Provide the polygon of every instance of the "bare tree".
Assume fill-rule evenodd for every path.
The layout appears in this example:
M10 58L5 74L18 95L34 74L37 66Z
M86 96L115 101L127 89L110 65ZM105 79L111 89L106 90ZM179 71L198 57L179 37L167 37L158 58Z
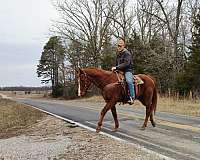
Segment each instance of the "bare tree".
M177 0L177 6L172 8L173 9L169 12L168 13L166 7L164 7L164 4L162 0L156 0L156 1L159 5L161 9L163 14L163 18L159 18L166 24L169 34L170 37L173 43L174 62L174 66L175 72L179 71L179 64L178 57L179 59L178 50L178 41L180 25L182 17L181 15L183 0ZM175 16L169 13L173 13L174 11Z
M143 42L146 43L150 42L153 36L158 34L159 31L163 29L163 24L159 21L162 21L159 16L160 14L160 10L158 7L158 5L156 5L155 0L145 0L147 1L142 0L138 0L137 3L136 14L137 12L137 20L139 25L138 26L140 35Z
M63 37L67 39L74 40L79 40L85 47L85 51L90 55L89 59L91 60L91 65L99 67L100 62L99 62L101 54L101 49L103 45L105 36L107 36L110 29L109 27L111 23L112 19L108 17L112 17L118 10L116 5L117 0L75 0L70 2L66 0L61 1L63 2L57 1L56 6L58 10L62 16L62 20L56 23L55 27L56 27L58 33Z
M198 8L200 7L200 1L198 0L187 0L186 3L187 1L186 6L185 17L187 17L187 23L189 28L188 31L189 29L189 34L188 34L190 38L188 38L187 44L188 42L190 46L191 38L192 35L191 34L193 30L194 26L194 23L193 22L195 18L196 17L198 12Z
M132 7L128 7L130 3L129 4L129 0L118 0L116 4L117 4L117 7L115 11L113 11L112 17L107 17L111 19L112 19L112 35L117 38L122 37L120 38L128 39L130 36L133 30L134 18L133 9Z

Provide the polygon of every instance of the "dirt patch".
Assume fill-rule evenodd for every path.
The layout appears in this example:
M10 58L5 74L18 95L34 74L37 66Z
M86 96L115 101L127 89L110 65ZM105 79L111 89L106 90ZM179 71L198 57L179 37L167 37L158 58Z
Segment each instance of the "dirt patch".
M47 115L37 110L26 106L21 104L19 104L14 101L7 99L2 99L0 98L0 138L7 138L22 134L21 133L21 132L31 125L37 122Z
M13 137L8 139L0 139L0 159L28 159L61 160L77 160L81 159L86 160L90 159L91 160L131 160L135 159L140 160L155 160L160 158L154 154L149 154L134 146L126 143L117 141L102 135L94 132L88 131L73 124L67 123L63 121L50 116L46 116L43 120L31 126L31 127L24 131L22 135L17 137Z

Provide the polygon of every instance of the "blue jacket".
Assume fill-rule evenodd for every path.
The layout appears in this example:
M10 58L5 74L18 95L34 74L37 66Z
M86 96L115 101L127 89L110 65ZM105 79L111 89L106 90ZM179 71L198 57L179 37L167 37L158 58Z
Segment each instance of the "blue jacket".
M117 55L116 62L116 69L121 71L124 72L128 72L128 71L132 72L133 70L132 71L133 59L131 53L126 49L125 49Z

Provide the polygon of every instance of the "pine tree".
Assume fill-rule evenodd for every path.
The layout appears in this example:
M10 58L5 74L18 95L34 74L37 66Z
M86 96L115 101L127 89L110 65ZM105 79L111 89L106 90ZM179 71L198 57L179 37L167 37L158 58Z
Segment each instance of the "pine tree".
M131 38L129 38L126 44L128 49L131 53L133 58L133 69L135 74L142 73L144 73L146 56L147 50L147 49L143 44L143 43L138 34L134 31L132 35L131 34Z
M115 62L116 64L115 58L116 60L116 46L112 44L111 39L111 37L107 35L104 37L104 41L101 52L101 63L100 65L102 69L109 70L113 67L111 66L115 66L116 65Z
M180 75L178 77L178 83L177 88L181 91L187 92L192 91L194 97L197 97L197 94L200 94L200 54L200 8L199 11L196 17L194 17L193 23L194 29L193 27L192 38L192 45L188 48L190 49L189 54L188 60L185 67L185 71Z
M188 73L191 77L190 81L191 81L192 86L192 90L195 92L199 92L200 93L200 60L200 10L199 8L199 13L197 15L194 19L194 29L192 35L193 35L192 38L193 38L192 45L190 48L190 55L187 68L188 69Z
M53 94L55 93L54 91L60 86L59 73L59 66L63 64L62 63L64 60L64 53L65 51L62 45L62 43L59 37L56 36L52 37L51 37L44 47L39 63L37 66L37 71L38 77L42 77L41 83L47 83L51 82L52 84Z

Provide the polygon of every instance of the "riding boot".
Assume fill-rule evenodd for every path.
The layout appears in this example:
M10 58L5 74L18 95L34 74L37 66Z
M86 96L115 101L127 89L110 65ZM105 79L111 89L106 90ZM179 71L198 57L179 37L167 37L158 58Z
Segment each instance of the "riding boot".
M130 97L128 103L129 104L131 105L134 104L134 98Z

